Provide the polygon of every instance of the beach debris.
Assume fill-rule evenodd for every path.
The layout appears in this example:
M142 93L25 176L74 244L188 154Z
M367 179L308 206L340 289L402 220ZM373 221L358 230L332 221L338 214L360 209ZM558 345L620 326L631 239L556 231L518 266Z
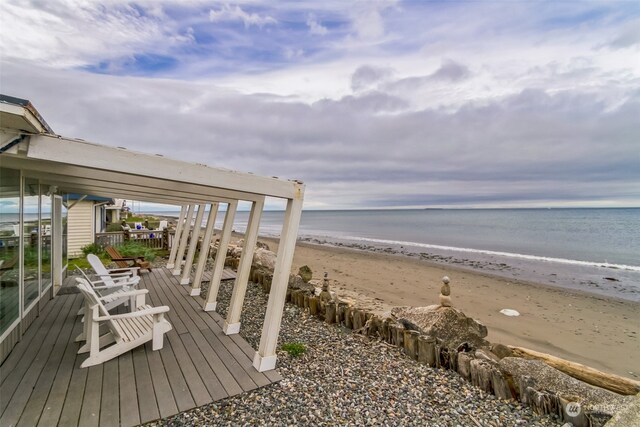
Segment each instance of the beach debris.
M448 276L444 276L442 279L443 284L441 288L440 297L439 295L440 305L443 307L452 307L452 305L450 295L451 291L450 290L450 280Z
M616 278L612 277L604 277L604 279L608 281L619 282L620 280Z
M520 316L520 314L517 310L511 309L504 309L500 310L501 315L502 314L509 317L516 317Z
M298 275L300 275L305 283L307 283L311 280L313 275L311 270L309 266L305 265L304 265L300 267L298 271Z

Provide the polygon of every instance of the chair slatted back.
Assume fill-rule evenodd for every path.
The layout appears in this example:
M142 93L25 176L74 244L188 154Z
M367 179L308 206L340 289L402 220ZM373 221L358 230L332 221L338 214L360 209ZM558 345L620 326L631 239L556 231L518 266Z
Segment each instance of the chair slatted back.
M76 285L83 295L85 299L89 304L90 307L98 306L98 311L100 316L107 316L109 315L108 311L99 298L95 291L87 280L82 278L76 278L77 285ZM123 336L123 332L117 324L109 319L106 324L113 334L119 337ZM92 320L85 318L85 322Z
M104 282L104 286L112 286L116 285L116 284L106 268L101 261L96 255L92 254L88 254L87 259L92 267L96 273Z

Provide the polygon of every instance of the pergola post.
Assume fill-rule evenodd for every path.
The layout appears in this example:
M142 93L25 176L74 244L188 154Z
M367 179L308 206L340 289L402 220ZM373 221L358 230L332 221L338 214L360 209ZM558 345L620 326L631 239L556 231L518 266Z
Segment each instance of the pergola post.
M173 239L173 243L171 246L171 250L167 265L166 266L167 269L173 269L174 267L181 234L184 228L184 224L185 216L187 211L188 205L182 205L181 208L179 218L176 227L176 231Z
M252 264L254 251L258 236L259 225L264 204L264 198L258 201L253 202L247 226L244 245L238 268L237 274L228 312L227 317L224 323L223 330L226 335L237 334L240 329L240 317Z
M206 204L200 204L196 215L196 219L194 224L191 238L186 258L185 265L182 271L182 276L180 282L181 285L189 284L190 280L191 269L195 255L196 250L198 245L199 237L202 226L202 220L204 213L205 208Z
M199 258L193 283L192 284L190 294L192 296L199 296L202 279L210 251L210 246L213 235L216 218L219 204L217 203L211 203L205 232L201 249L199 254Z
M204 303L204 311L214 311L217 305L217 296L226 258L228 245L230 240L236 211L238 202L234 201L228 204L227 210L219 246L214 263L214 268L207 295L207 298Z
M260 372L274 369L277 361L276 350L277 342L287 290L290 271L293 259L303 203L303 185L298 185L296 197L288 200L278 251L274 272L259 348L254 357L253 366Z
M187 214L186 214L184 227L181 235L179 247L177 253L173 271L172 272L173 275L176 276L180 275L182 267L182 261L184 256L192 220L195 208L194 204L189 205Z

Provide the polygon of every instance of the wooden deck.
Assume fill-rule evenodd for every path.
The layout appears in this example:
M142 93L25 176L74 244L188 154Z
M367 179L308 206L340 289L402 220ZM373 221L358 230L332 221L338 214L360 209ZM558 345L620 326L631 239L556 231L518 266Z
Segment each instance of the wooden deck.
M174 328L166 336L163 350L153 352L149 343L104 364L84 369L78 368L87 355L77 355L79 344L73 340L81 331L82 325L77 313L82 304L81 294L60 295L48 303L0 368L0 426L132 426L162 418L279 381L281 377L277 371L260 373L251 366L254 350L239 335L225 336L221 329L223 320L217 313L201 311L201 299L188 296L188 287L179 285L178 280L165 269L154 269L152 273L143 273L140 287L148 289L152 305L167 305L171 308L168 317Z

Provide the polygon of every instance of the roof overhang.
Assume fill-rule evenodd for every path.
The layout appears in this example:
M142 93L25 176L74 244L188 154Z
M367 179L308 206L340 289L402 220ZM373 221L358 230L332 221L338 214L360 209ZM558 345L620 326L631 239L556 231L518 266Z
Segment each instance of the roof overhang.
M57 186L61 191L179 205L194 203L227 202L238 200L257 201L267 197L291 199L303 198L304 186L301 182L264 177L170 159L160 156L135 152L122 148L118 148L50 135L31 135L27 140L3 153L0 159L0 164L5 167L21 169L29 176L40 179L48 184Z

